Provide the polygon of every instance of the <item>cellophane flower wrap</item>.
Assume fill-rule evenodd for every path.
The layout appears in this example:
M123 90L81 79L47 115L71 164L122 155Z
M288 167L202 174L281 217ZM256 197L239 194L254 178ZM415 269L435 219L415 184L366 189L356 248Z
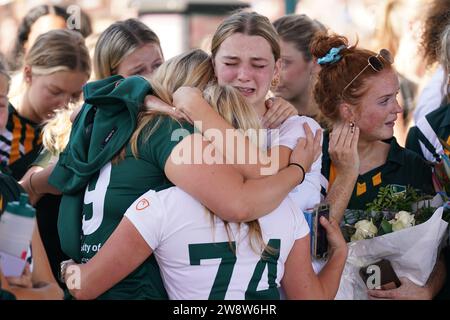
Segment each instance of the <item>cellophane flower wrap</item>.
M404 188L399 190L399 186L388 186L381 189L376 200L368 205L368 210L347 210L341 223L341 229L348 244L348 257L345 265L336 299L368 299L367 287L359 274L360 268L368 266L382 259L389 260L395 272L399 278L406 277L416 284L422 286L426 283L435 265L441 246L448 237L448 222L450 218L450 211L444 197L438 193L434 198L430 197L423 199L412 188ZM314 261L315 271L319 270L323 264Z

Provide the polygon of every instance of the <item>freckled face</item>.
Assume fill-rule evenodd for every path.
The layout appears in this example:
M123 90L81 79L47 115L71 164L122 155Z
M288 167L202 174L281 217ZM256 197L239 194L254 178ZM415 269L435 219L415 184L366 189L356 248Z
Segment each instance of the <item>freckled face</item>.
M397 118L397 114L402 112L402 107L398 104L397 97L399 90L399 84L398 77L395 71L391 70L383 70L372 77L368 82L370 86L367 92L362 98L358 108L359 112L355 122L360 129L361 137L369 141L390 139L393 135L393 128Z

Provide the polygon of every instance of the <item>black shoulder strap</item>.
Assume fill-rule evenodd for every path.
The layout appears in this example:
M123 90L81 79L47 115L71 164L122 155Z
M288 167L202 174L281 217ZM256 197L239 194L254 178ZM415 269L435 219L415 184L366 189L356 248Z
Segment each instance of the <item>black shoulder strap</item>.
M425 136L420 129L421 128L416 127L417 129L418 140L424 144L424 145L431 154L432 152L433 157L439 162L441 158L439 154L436 151L436 149L431 143Z

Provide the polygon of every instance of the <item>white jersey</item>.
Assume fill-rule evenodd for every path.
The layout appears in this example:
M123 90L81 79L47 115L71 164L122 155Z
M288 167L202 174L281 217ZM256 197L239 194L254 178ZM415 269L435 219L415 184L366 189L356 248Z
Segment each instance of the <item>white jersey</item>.
M152 249L158 263L166 290L170 299L279 299L279 286L284 273L284 266L294 242L310 233L302 212L298 211L289 197L285 199L277 209L259 220L264 242L273 249L262 259L261 250L257 252L250 247L247 224L230 223L230 243L223 220L211 215L201 203L177 187L173 187L159 192L149 191L134 202L125 214ZM235 255L231 249L231 245L235 250Z
M292 116L282 123L278 129L280 131L274 130L269 130L268 144L268 148L272 148L278 146L285 146L292 150L294 149L299 138L303 138L306 136L302 125L306 122L314 133L322 127L312 118L304 116ZM321 176L322 154L313 164L310 171L306 175L303 183L294 188L289 195L294 201L300 210L305 211L312 208L320 202L321 194L320 195L321 187Z

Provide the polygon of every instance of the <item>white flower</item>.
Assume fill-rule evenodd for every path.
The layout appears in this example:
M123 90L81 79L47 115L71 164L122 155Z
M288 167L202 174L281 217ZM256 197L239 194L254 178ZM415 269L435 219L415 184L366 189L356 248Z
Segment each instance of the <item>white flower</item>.
M405 211L400 211L395 215L395 219L389 221L392 225L392 231L396 231L413 226L414 224L415 226L415 221L414 214L410 214L409 212Z
M351 238L351 241L356 241L368 238L372 238L377 234L378 230L376 226L372 223L372 221L365 220L361 220L355 224L356 231Z

